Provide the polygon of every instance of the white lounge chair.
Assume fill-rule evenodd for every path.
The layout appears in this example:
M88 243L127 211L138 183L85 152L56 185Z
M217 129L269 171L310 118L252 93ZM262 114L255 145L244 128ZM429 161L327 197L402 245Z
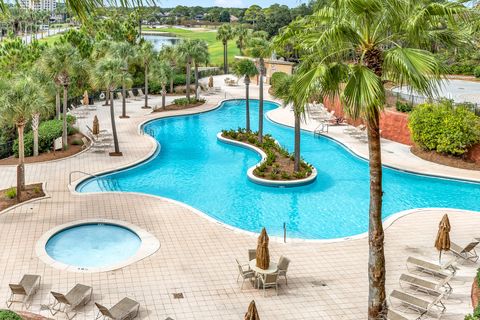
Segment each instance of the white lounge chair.
M413 257L408 257L406 263L408 271L412 273L416 271L420 271L420 272L429 274L435 277L444 278L448 277L450 275L455 275L457 269L455 266L457 259L455 258L448 261L445 264L441 265Z
M138 96L136 97L143 98L145 95L142 90L143 89L139 89L137 90L138 92Z
M53 316L60 312L64 313L68 319L72 319L77 313L75 310L82 305L86 305L90 301L93 294L93 290L92 287L80 284L76 284L66 295L52 291L51 292L54 300L48 307ZM68 314L73 312L73 316Z
M452 291L453 289L449 283L453 276L454 275L450 275L446 278L435 281L422 278L418 277L408 274L402 274L399 279L400 286L405 290L411 289L416 292L419 291L437 297L440 295L448 296Z
M142 99L137 98L134 94L132 90L129 90L128 93L128 98L139 101L140 100Z
M21 281L17 284L9 284L10 289L11 293L9 297L6 302L8 308L15 302L22 303L22 307L25 307L25 310L29 308L31 304L31 299L38 290L40 286L41 282L41 277L38 275L31 275L27 274L22 277ZM17 299L18 296L22 297L21 299Z
M434 300L430 301L424 299L398 290L393 290L389 297L390 301L390 305L398 309L402 307L404 311L411 311L415 312L421 316L428 314L433 317L440 318L442 314L446 311L446 306L441 302L442 297L435 298Z
M408 318L402 315L396 311L390 308L388 311L387 316L387 320L412 320L412 318ZM421 318L421 316L419 316L413 319L417 320L420 320Z
M282 276L285 278L285 282L288 287L287 273L290 262L290 259L287 258L282 255L283 256L280 256L277 266L278 270L278 275L279 277Z
M95 320L102 318L105 320L107 319L116 320L134 319L137 315L140 307L139 303L126 297L119 302L111 308L109 309L95 302L95 304L99 310L99 312L96 317Z
M478 262L479 257L475 250L476 246L480 243L479 241L473 241L466 245L466 246L462 247L455 243L451 242L450 245L450 251L459 257L464 258L462 259L469 260L474 262Z

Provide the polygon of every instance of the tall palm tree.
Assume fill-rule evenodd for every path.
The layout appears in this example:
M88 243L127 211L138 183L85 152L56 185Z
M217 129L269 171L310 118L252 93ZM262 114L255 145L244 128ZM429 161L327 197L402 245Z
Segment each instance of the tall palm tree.
M208 64L209 58L208 45L206 41L198 39L195 39L191 41L192 46L191 55L194 66L195 84L195 98L198 99L198 93L199 81L198 83L199 77L198 68L200 64Z
M234 71L233 69L234 74L238 77L244 77L244 81L246 89L245 95L246 97L246 129L249 133L251 131L250 126L250 119L249 96L249 92L250 78L258 74L258 70L254 62L249 59L243 59L234 65Z
M186 97L190 102L190 93L191 73L191 68L193 60L193 56L195 53L195 49L194 40L190 40L186 39L188 40L184 40L176 46L176 51L179 59L186 64Z
M233 39L234 37L234 31L230 25L231 24L222 24L224 25L220 26L217 32L216 39L222 41L223 46L224 50L224 73L228 75L228 41Z
M178 59L177 52L174 46L164 46L159 53L158 56L159 59L168 63L169 63L172 68L172 76L170 79L170 93L173 93L174 89L174 78L173 74L175 73L175 69L177 65Z
M93 86L98 88L102 87L106 87L113 97L113 92L121 85L124 80L123 70L125 69L126 63L120 59L106 56L97 62L91 76ZM110 104L110 114L113 138L114 140L114 152L110 152L110 156L123 156L120 151L116 127L114 111L114 99L111 99Z
M247 53L251 56L258 59L259 77L259 116L258 135L258 139L261 144L263 141L263 111L264 99L263 97L264 93L263 84L266 73L265 63L264 59L270 55L271 51L271 44L265 38L256 37L249 40L247 48Z
M430 97L434 93L442 69L435 56L420 48L431 48L432 41L441 36L445 44L453 43L458 37L450 26L463 18L467 9L456 2L429 3L415 0L373 0L355 1L341 0L332 2L312 15L306 17L297 30L288 30L285 41L293 36L307 54L300 69L303 74L295 84L297 95L307 96L312 88L317 87L323 96L339 96L347 114L354 119L361 119L367 124L370 176L369 240L369 258L368 269L369 281L368 320L382 319L386 316L385 284L384 233L382 223L382 174L379 120L385 101L385 90L384 83L389 82L411 86L414 90Z
M148 69L150 64L154 58L155 57L155 53L153 49L153 45L150 41L146 41L142 43L142 44L139 51L139 55L142 62L142 64L144 68L144 87L145 103L143 107L144 108L150 108L148 105L148 93L149 87L148 83L149 77L149 71Z
M152 64L151 73L155 75L154 81L160 84L162 89L161 91L162 97L162 109L166 110L165 109L166 105L165 106L166 94L166 87L168 83L173 76L173 69L168 62L156 60Z
M1 85L0 96L0 123L8 126L15 124L18 135L18 147L19 159L17 167L17 200L21 201L22 192L25 188L24 148L24 130L25 126L30 119L32 115L33 110L45 104L44 96L42 94L42 90L36 82L29 75L21 74L8 83L8 90L6 84Z
M113 43L108 40L102 40L100 41L95 43L93 49L91 56L92 61L98 61L105 57L106 56L111 53ZM114 100L112 99L115 98L110 96L110 92L107 88L106 92L105 96L106 96L104 106L109 105L110 100Z
M68 93L68 89L71 83L71 78L82 69L84 69L86 62L81 57L77 49L68 43L64 43L53 46L44 52L41 62L44 72L48 74L55 84L60 85L63 89L63 123L62 142L64 150L67 148L67 125Z
M129 67L135 58L136 54L136 50L134 48L130 43L126 42L117 42L111 45L111 52L112 56L120 59L125 62L125 67L123 68L121 73L122 77L122 84L121 82L122 90L122 114L119 118L130 118L126 114L126 88L133 82L131 74L129 72ZM147 91L144 95L147 96Z
M246 47L248 39L252 34L252 29L247 28L245 24L241 24L235 28L234 33L237 38L236 43L237 47L240 51L240 55L244 55L244 50Z

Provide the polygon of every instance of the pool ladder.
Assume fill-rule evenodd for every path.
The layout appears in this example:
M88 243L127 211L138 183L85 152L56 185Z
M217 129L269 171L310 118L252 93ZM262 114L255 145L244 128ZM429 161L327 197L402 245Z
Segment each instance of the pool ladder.
M94 178L98 178L97 176L83 171L74 170L76 171L71 171L69 174L69 185L71 185L72 179L72 175L75 173L80 173Z

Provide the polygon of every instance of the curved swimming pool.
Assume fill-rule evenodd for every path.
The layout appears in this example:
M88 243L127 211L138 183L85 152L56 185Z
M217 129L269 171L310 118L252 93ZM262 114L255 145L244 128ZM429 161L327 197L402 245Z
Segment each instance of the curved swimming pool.
M258 185L247 180L246 171L261 159L256 152L217 141L216 134L223 129L244 127L245 117L245 100L231 100L222 103L219 108L205 113L154 120L144 126L144 131L152 133L160 145L160 150L149 160L134 167L86 180L77 187L78 192L128 191L157 195L183 202L226 224L256 233L265 225L270 235L283 235L283 222L287 224L287 237L308 239L332 239L360 234L368 230L369 183L368 162L352 154L339 143L324 137L314 137L312 133L302 131L301 142L302 157L319 171L315 182L305 186L289 188L275 188ZM480 184L417 175L384 167L384 199L383 218L407 209L431 207L456 208L480 211ZM294 138L293 129L265 120L265 133L269 133L289 150L293 150ZM258 100L251 100L251 122L255 131L258 120ZM275 103L265 102L265 112L279 107Z

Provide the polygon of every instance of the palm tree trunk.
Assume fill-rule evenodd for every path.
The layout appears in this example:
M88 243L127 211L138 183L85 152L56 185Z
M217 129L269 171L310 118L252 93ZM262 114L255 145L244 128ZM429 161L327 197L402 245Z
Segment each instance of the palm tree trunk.
M245 75L245 80L244 80L246 88L246 128L247 132L250 132L250 120L249 95L249 89L250 79L248 75Z
M295 119L294 136L295 134L294 143L294 171L297 172L300 170L300 112L296 111L294 113Z
M165 110L166 102L165 104L166 96L166 88L165 84L162 84L162 109Z
M186 97L189 103L190 99L190 81L191 65L191 61L187 62L186 79Z
M382 187L381 145L380 143L379 114L377 110L368 123L368 134L370 177L370 197L369 220L369 266L368 270L369 278L368 320L374 320L379 319L386 313L385 296L385 268L384 245L384 234L382 222L382 198L383 194Z
M110 152L110 156L122 156L122 153L120 152L118 138L117 134L116 127L114 112L114 101L115 100L111 99L110 104L110 110L111 120L112 132L114 143L114 152ZM112 87L109 91L113 91ZM111 96L113 96L113 92L111 92Z
M195 83L195 97L198 101L199 96L198 98L198 85L199 87L198 78L198 66L196 62L195 61L194 67Z
M126 115L126 94L125 83L122 83L122 114L120 118L128 118L130 117Z
M170 80L170 93L173 93L174 89L174 81L173 76Z
M149 108L148 103L148 85L149 87L148 80L148 64L146 64L145 67L145 76L144 74L145 80L145 84L144 82L145 88L144 87L145 91L144 94L145 96L145 101L144 108Z
M106 93L106 99L104 105L105 106L109 105L110 93L110 92L107 88Z
M17 123L18 138L19 146L18 144L19 156L19 162L17 166L17 188L16 193L17 201L20 202L21 200L21 195L23 190L25 190L25 181L24 158L24 128L25 124L26 123L22 122L21 123Z
M38 113L34 113L32 117L32 124L33 138L33 156L38 156L39 152L39 144L38 139L39 141L38 131L40 120L40 114Z
M224 44L224 73L227 74L228 74L228 53L227 55L228 45L226 41Z
M67 142L68 137L67 128L67 113L68 93L68 87L64 84L63 91L63 120L62 135L62 139L63 149L66 150L68 146L68 140Z
M61 118L60 105L61 105L60 92L60 88L57 87L56 90L56 115L58 120L62 119Z
M264 71L263 58L260 58L260 66L259 87L259 118L258 135L258 139L260 143L263 143L263 75Z

